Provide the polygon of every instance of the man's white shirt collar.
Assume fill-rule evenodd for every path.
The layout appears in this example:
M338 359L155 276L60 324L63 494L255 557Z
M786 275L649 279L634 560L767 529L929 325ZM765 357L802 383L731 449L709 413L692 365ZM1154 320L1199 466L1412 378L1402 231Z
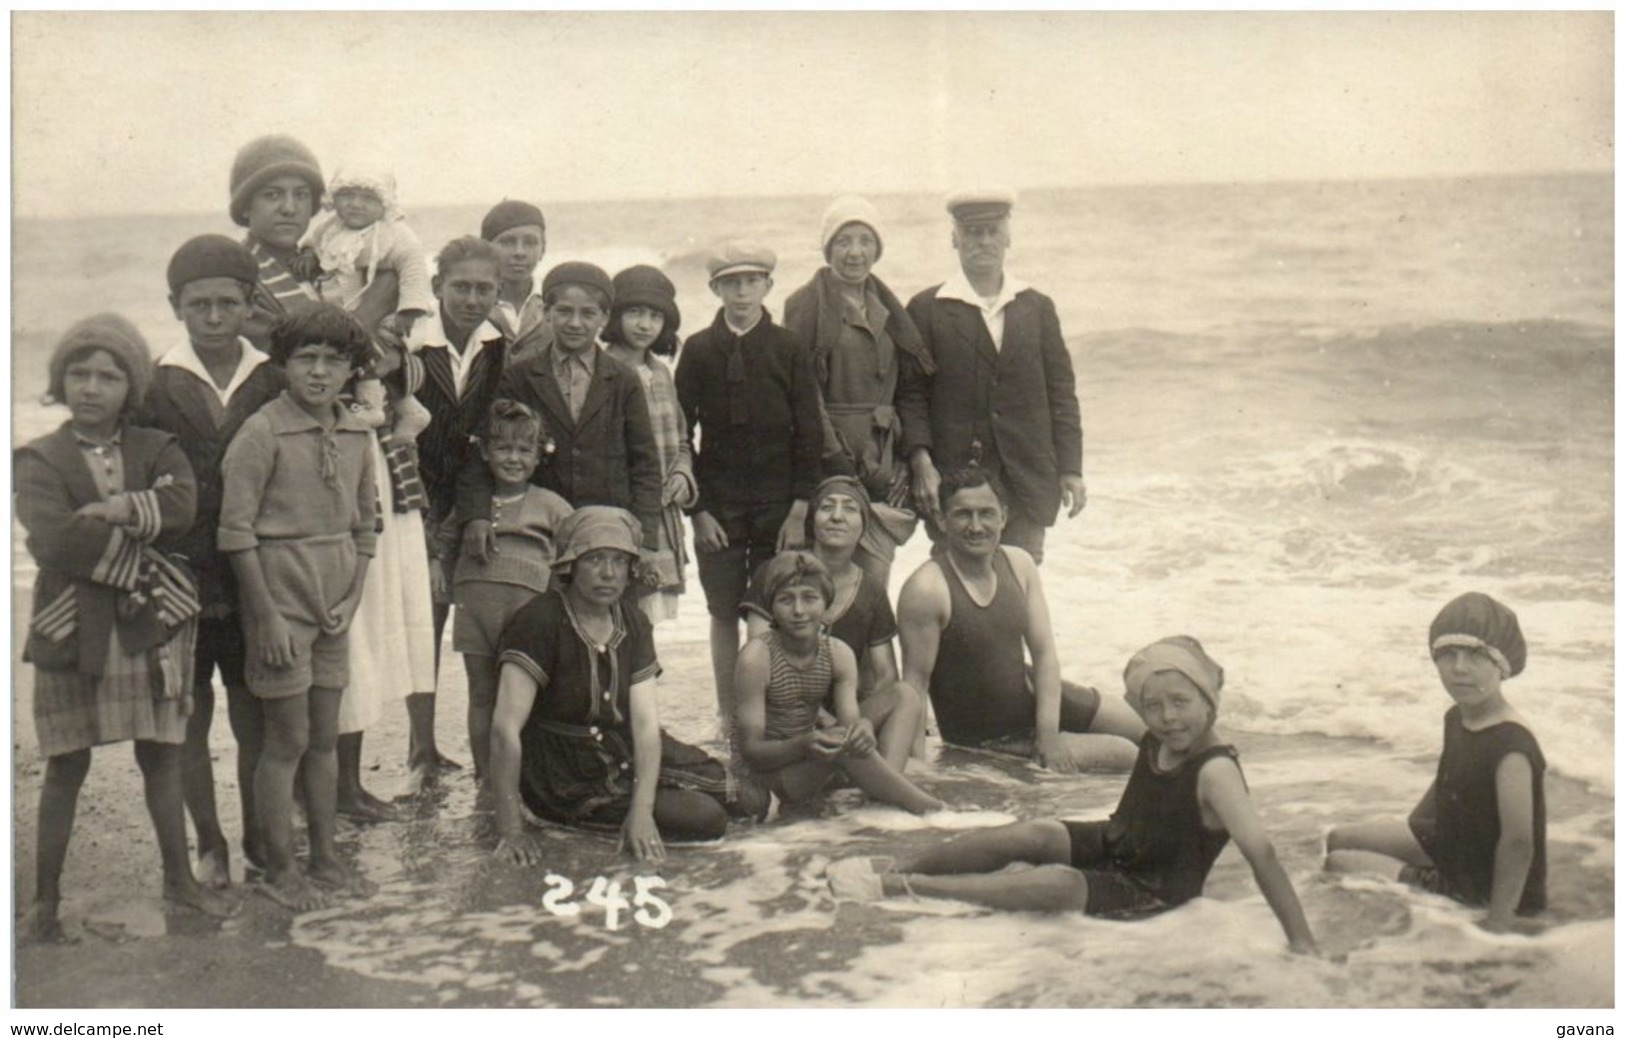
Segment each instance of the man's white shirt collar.
M445 350L452 367L455 388L460 396L466 381L466 374L475 358L484 348L487 340L501 339L502 333L488 318L470 334L464 353L460 354L452 347L444 328L440 313L436 310L416 323L408 340L408 349L416 353L429 348Z
M961 268L956 270L938 291L937 297L962 301L990 314L997 313L1010 303L1017 294L1031 287L1028 283L1007 271L1003 275L1001 290L990 308L986 305L982 296L978 294Z
M240 360L231 380L225 388L219 387L196 352L189 339L167 351L158 361L159 367L176 367L192 373L217 394L222 406L228 405L231 397L255 369L269 361L268 355L258 349L247 338L239 336L238 341L242 350Z

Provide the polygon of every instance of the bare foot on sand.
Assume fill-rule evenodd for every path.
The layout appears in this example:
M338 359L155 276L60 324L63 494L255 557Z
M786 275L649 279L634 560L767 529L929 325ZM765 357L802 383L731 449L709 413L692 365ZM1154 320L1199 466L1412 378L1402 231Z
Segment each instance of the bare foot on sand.
M378 892L378 885L340 862L334 860L312 861L307 871L310 882L317 887L330 893L357 898L369 898Z
M437 749L435 752L435 757L434 762L437 769L444 771L448 770L453 771L462 770L463 765L446 756Z
M307 882L303 874L295 868L291 868L276 880L267 879L255 885L257 892L292 912L299 913L329 907L329 895Z
M425 795L437 784L438 770L430 760L411 764L406 791L401 795L407 799L419 798Z
M394 806L383 801L364 789L359 789L353 797L341 797L336 806L336 813L340 816L358 823L367 824L392 822L400 820L400 813Z
M193 911L215 918L228 918L238 910L239 903L236 899L195 881L166 883L163 895L166 903L179 909Z
M222 889L229 887L230 883L229 852L225 846L204 850L199 856L194 873L198 883L207 888Z
M19 944L43 943L48 944L64 944L77 943L77 938L70 937L62 926L59 916L59 902L42 902L36 903L18 927L17 936Z

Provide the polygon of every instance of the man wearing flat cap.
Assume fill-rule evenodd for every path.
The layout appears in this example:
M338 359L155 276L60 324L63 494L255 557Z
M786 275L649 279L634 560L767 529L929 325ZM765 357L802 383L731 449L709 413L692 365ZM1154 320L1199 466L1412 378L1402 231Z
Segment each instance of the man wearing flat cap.
M1004 269L1015 195L1003 190L961 191L946 199L961 268L946 282L917 294L907 307L938 368L928 376L912 358L905 357L898 397L905 451L910 459L916 503L940 527L937 493L941 472L964 466L976 458L1007 490L1009 515L1003 543L1023 548L1041 562L1045 532L1064 504L1075 517L1086 503L1082 466L1082 430L1073 370L1053 301Z

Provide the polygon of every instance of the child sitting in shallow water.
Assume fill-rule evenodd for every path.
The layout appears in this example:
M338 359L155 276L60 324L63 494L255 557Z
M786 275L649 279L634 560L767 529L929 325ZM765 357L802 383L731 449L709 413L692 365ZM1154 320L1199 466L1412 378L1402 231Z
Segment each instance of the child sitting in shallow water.
M1447 603L1430 626L1429 645L1441 684L1454 703L1444 717L1444 744L1435 779L1407 820L1388 819L1335 827L1327 835L1327 868L1340 871L1363 868L1365 854L1384 856L1383 868L1390 871L1394 858L1402 863L1397 879L1470 905L1489 908L1481 927L1494 932L1525 928L1514 917L1539 912L1546 906L1544 759L1530 726L1506 700L1500 685L1523 670L1527 649L1515 613L1495 599L1475 591Z
M739 746L749 781L764 787L787 802L806 801L819 795L839 771L846 773L870 798L899 806L918 814L944 809L943 802L922 791L892 767L879 752L874 725L860 714L857 699L858 669L851 648L824 630L823 619L834 597L834 586L826 568L809 552L784 552L771 559L760 577L774 624L764 637L749 641L740 652L734 685L738 701L737 719ZM819 709L829 699L834 704L835 725L819 728Z
M1214 729L1224 672L1195 639L1176 635L1156 642L1132 656L1124 672L1127 699L1149 728L1118 806L1108 821L1033 820L971 833L916 855L879 875L869 859L855 858L833 863L828 874L836 897L871 899L902 894L956 899L1006 910L1080 910L1096 916L1131 918L1165 911L1201 895L1208 872L1228 841L1234 837L1295 952L1319 954L1295 892L1250 801L1234 747L1219 741ZM1037 866L1024 871L1002 871L1018 861Z

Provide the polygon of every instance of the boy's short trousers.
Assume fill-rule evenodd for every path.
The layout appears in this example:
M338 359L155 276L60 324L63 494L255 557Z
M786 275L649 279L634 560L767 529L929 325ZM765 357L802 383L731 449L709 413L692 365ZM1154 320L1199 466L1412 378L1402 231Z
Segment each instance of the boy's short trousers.
M238 614L220 617L200 618L197 624L197 633L194 651L194 685L211 683L214 672L218 667L222 682L228 689L245 687L246 646Z
M779 531L790 509L790 503L757 506L722 506L709 512L721 527L728 541L728 546L713 553L696 552L700 581L706 597L709 614L716 619L737 621L740 606L748 587L751 573L775 554Z
M1104 843L1108 823L1103 821L1079 822L1062 820L1070 841L1070 865L1084 874L1088 885L1086 914L1114 918L1134 918L1166 911L1171 907L1134 877L1113 867Z
M1063 680L1060 726L1062 732L1082 734L1088 732L1100 708L1101 695L1097 689ZM956 740L953 744L1030 758L1036 750L1036 738L1033 730L1029 728L1023 731L1006 733L972 741ZM1027 695L1032 705L1032 710L1036 713L1036 699L1031 692L1031 671L1029 667Z
M453 623L453 649L461 654L495 657L502 632L515 613L538 594L533 589L515 584L480 580L461 583L456 587L456 607Z
M258 699L280 699L308 692L313 687L342 690L349 684L349 631L339 635L328 634L313 626L295 622L288 622L297 654L291 665L283 668L272 668L262 662L259 650L252 637L247 638L246 680L250 690Z

